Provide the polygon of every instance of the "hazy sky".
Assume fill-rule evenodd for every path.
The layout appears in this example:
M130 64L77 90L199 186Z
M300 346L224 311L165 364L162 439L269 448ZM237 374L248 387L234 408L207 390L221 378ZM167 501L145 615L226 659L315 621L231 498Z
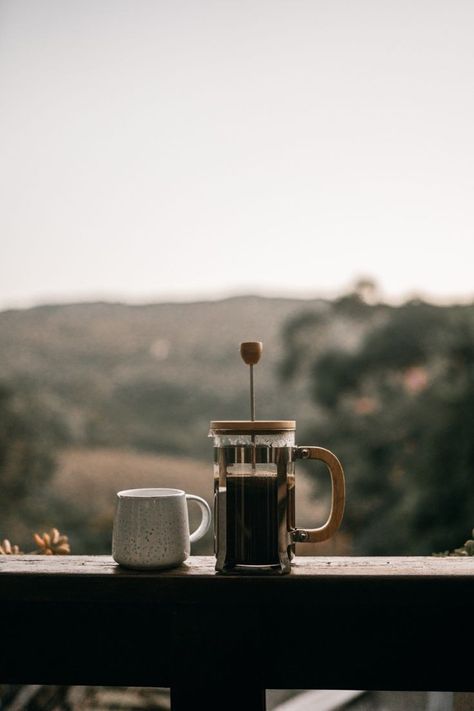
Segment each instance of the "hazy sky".
M399 298L416 291L440 298L474 298L474 2L467 0L0 0L0 307L50 301L103 297L139 300L204 297L246 292L307 295L339 293L361 274L379 280L386 298Z

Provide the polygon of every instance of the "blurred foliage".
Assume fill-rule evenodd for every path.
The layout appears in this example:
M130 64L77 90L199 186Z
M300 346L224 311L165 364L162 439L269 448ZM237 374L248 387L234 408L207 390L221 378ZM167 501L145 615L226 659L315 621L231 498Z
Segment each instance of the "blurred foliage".
M352 536L354 554L425 554L456 545L473 526L474 511L474 306L440 307L414 300L399 307L368 303L357 291L337 301L323 314L304 314L288 323L282 335L289 347L280 368L280 375L287 380L303 379L311 393L316 407L313 429L318 431L318 443L335 451L343 462L347 479L347 506L343 526Z
M54 458L55 447L58 440L58 430L54 421L50 418L40 402L27 390L13 390L5 384L0 384L0 537L8 534L17 539L22 539L30 523L36 524L40 521L48 483L53 475L55 463Z

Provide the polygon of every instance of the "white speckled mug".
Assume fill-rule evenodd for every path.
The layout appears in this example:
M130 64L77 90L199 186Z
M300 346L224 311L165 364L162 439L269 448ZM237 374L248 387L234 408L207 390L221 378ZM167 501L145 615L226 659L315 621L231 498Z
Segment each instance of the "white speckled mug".
M113 530L112 553L114 560L123 566L138 569L159 569L179 566L190 554L190 544L202 538L209 529L211 518L210 508L204 499L194 495L186 494L183 490L168 488L127 489L117 493L118 500ZM189 500L197 502L201 509L202 515L201 523L190 536L187 504Z

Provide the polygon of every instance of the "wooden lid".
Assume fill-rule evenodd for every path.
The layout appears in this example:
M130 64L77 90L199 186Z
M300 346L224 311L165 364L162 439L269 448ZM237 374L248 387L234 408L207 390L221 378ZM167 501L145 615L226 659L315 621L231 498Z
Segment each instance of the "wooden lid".
M211 421L210 428L212 431L224 433L225 432L243 433L262 432L272 432L291 431L295 430L296 424L295 420L258 420L254 421L250 420L236 420L232 421Z

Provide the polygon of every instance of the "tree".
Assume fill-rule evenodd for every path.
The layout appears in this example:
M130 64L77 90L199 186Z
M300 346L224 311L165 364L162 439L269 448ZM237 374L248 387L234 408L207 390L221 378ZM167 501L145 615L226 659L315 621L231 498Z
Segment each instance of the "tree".
M35 509L35 497L42 497L42 489L53 473L54 467L54 444L48 421L35 399L26 393L14 390L0 383L0 538L7 537L17 538L22 536L34 515Z
M471 483L474 473L474 312L472 307L443 308L420 302L412 302L395 309L366 305L366 331L360 331L360 313L354 311L353 326L360 336L347 347L342 343L319 346L305 372L320 415L318 425L324 443L339 455L346 469L348 490L345 527L353 536L354 552L368 554L418 554L454 547L468 536L474 524L474 488ZM342 317L347 329L347 303L342 299L325 318L332 320L332 329ZM320 331L328 328L327 324L319 323Z

